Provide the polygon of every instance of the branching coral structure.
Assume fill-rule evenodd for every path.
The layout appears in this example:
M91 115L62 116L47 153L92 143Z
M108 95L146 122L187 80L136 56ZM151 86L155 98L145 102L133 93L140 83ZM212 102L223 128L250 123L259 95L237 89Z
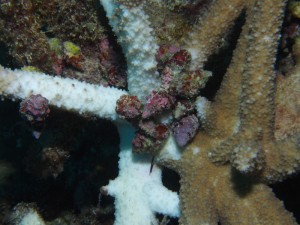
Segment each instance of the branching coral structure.
M164 68L164 78L160 78L157 57L160 41L151 25L151 21L146 13L147 1L100 0L115 34L126 58L128 82L128 91L81 82L73 79L47 75L41 73L7 69L0 66L0 94L5 97L25 99L32 95L40 95L47 99L50 105L81 113L93 115L113 121L118 128L121 141L119 158L119 176L100 189L102 193L115 197L115 225L142 225L159 224L156 213L179 218L179 223L186 225L201 225L274 224L296 224L294 217L275 196L268 185L283 180L300 170L300 127L297 121L290 130L291 121L296 121L299 114L299 84L300 70L296 59L296 64L286 77L276 74L276 57L287 0L223 0L205 1L207 9L201 15L199 21L191 24L190 32L180 41L184 54L177 54L176 59L189 61L188 51L191 55L190 69L198 72L203 71L208 58L222 47L222 36L227 34L238 17L243 13L245 20L230 64L214 99L210 101L198 93L204 85L196 86L193 96L174 94L172 102L177 102L177 108L171 104L157 111L161 115L141 116L141 107L154 95L159 99L155 102L165 102L167 94L157 94L157 91L166 91L169 77L183 75L186 71L176 64ZM132 153L132 143L137 129L154 128L158 123L164 128L170 128L173 132L164 132L165 139L161 144L161 151L149 149L140 153ZM179 195L165 187L162 182L161 166L169 167L180 175L180 191ZM169 55L172 48L176 54L180 48L172 46L163 48ZM186 6L187 1L176 1L176 7ZM175 123L170 122L181 114L185 116ZM150 1L157 6L164 5L163 1ZM118 100L123 98L122 105L117 105ZM169 85L173 91L176 87ZM196 75L191 77L200 80ZM210 75L203 80L206 82Z
M271 2L267 1L254 1L246 6L246 21L231 63L224 78L221 88L218 92L214 102L210 104L203 99L198 98L199 113L204 125L193 143L184 152L181 159L177 161L162 160L164 164L178 171L181 175L181 198L182 216L180 220L182 224L217 224L219 220L223 224L296 224L291 214L285 211L281 202L276 199L269 188L265 184L281 180L299 169L299 134L295 133L283 140L274 139L275 101L275 74L274 69L275 57L284 6L284 1ZM268 18L269 24L263 23ZM197 211L201 212L197 216Z

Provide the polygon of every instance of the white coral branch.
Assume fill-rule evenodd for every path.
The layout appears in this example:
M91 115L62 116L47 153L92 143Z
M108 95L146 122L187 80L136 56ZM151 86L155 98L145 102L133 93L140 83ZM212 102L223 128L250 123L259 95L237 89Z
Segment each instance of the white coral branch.
M112 120L116 120L118 117L115 111L116 103L120 96L125 94L128 92L117 89L90 84L73 79L50 76L42 73L5 69L0 66L0 94L5 96L6 95L11 96L14 98L19 98L23 99L33 94L39 94L48 99L50 104L64 109L81 113L86 113L98 116L98 117Z
M115 197L115 224L120 225L125 225L129 224L134 225L144 225L157 224L155 213L161 213L173 217L179 217L180 212L179 205L179 198L177 193L171 191L164 187L161 180L161 170L158 166L154 166L150 174L151 160L151 156L143 154L139 155L134 155L132 152L131 141L134 136L134 129L129 125L118 125L119 132L121 137L121 142L120 146L121 150L119 156L119 176L114 180L109 182L109 184L102 188L107 191L109 195Z
M130 94L138 96L140 100L145 100L146 96L150 94L152 90L157 89L160 85L160 80L156 68L157 65L155 57L158 47L155 39L153 30L150 26L147 14L143 11L142 6L128 8L117 3L113 0L100 0L106 12L109 22L118 38L118 41L122 47L124 53L127 61L127 71L128 87Z

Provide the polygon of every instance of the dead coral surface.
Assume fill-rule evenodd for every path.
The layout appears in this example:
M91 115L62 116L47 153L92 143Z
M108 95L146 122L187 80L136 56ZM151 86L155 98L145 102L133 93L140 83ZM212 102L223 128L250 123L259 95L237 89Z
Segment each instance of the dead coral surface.
M99 47L101 39L105 37L105 29L103 25L104 22L100 19L99 12L96 0L80 1L48 1L40 0L36 1L30 0L24 1L5 1L0 4L0 40L8 50L9 55L13 57L13 62L8 62L16 67L33 66L39 68L40 71L61 76L73 78L90 83L109 85L113 86L118 85L123 88L127 85L122 81L120 85L109 81L106 77L113 72L104 70L99 58L102 53ZM74 62L69 59L63 52L65 50L62 43L73 43L81 48L80 59ZM52 40L57 40L54 47ZM119 72L117 68L113 68Z

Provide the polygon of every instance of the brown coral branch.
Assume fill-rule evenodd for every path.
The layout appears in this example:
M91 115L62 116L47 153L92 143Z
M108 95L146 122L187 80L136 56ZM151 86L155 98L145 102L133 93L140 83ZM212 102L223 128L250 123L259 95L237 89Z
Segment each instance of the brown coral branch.
M208 57L218 49L222 40L222 34L223 36L233 24L235 20L240 14L245 5L245 0L218 0L213 3L208 12L201 20L200 24L196 24L192 32L186 42L186 46L185 48L191 52L193 56L192 66L197 67L201 66L202 63L206 61Z
M247 59L245 71L243 75L243 93L241 97L241 121L243 129L249 129L258 127L263 130L264 136L267 135L266 138L272 138L275 112L274 108L275 86L275 73L274 68L276 51L279 39L279 33L282 21L283 11L285 5L285 1L257 1L253 7L254 9L249 12L250 24L249 36L248 40Z
M275 74L273 66L275 62L275 57L277 45L279 37L279 31L283 15L284 1L274 3L270 10L270 2L264 2L260 1L252 5L253 10L247 10L247 21L246 26L250 27L246 35L247 41L247 48L244 50L247 57L244 67L244 72L241 74L242 78L242 90L239 101L240 113L240 120L241 124L238 133L222 144L216 149L211 152L211 158L215 161L221 161L221 158L225 162L231 158L233 162L237 160L235 156L231 157L232 151L246 151L248 155L253 154L262 155L260 152L262 148L258 142L263 139L273 140L274 131L273 126L274 126L275 110L274 102L275 94ZM247 162L234 162L235 165ZM269 24L263 25L268 18ZM261 168L261 166L255 165L259 162L252 164ZM264 29L260 28L264 25ZM218 93L222 94L222 90ZM246 150L241 150L242 147Z
M247 40L247 35L249 32L249 23L250 22L246 21L237 44L236 50L234 51L231 63L224 77L220 88L215 98L214 103L207 113L206 119L207 120L203 121L205 131L213 135L223 138L231 136L234 130L238 129L240 123L239 118L240 107L239 107L241 91L242 89L241 85L242 79L242 75L245 69Z
M299 146L299 133L280 141L274 139L275 97L275 72L274 65L279 33L286 1L254 0L247 3L246 22L244 26L230 66L215 99L208 111L204 123L204 130L198 133L192 144L185 150L181 158L176 164L172 163L172 167L179 172L181 179L181 188L180 193L182 213L179 224L215 224L220 223L227 224L296 224L292 215L285 210L282 203L275 198L271 190L265 183L279 181L299 170L300 161ZM257 176L248 176L253 173Z

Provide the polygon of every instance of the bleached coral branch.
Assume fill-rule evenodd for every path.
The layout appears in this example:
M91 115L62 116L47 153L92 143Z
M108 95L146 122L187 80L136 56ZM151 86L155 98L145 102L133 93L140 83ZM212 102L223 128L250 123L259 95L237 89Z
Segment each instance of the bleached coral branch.
M174 217L179 217L179 198L177 194L164 187L161 180L161 171L159 167L155 166L150 174L151 160L151 155L133 155L132 150L131 142L134 136L134 129L127 126L119 125L118 126L121 139L121 146L119 165L119 176L103 188L111 195L115 197L115 206L116 210L115 217L115 224L120 225L133 224L131 225L150 224L157 224L155 212L162 213ZM147 16L144 12L141 6L128 8L124 5L120 5L116 1L110 0L100 0L107 14L111 26L118 37L118 40L126 57L127 63L128 88L131 95L136 95L140 100L144 101L151 91L157 89L161 84L156 71L156 64L155 55L158 48Z
M126 6L118 4L116 0L100 0L106 12L107 17L109 18L109 22L118 38L118 41L121 45L127 61L127 67L128 87L130 94L138 96L140 100L145 100L145 97L150 94L150 92L160 86L160 81L156 69L156 61L155 56L158 46L154 37L153 31L148 20L148 17L143 10L142 6L127 8Z
M174 217L179 217L180 212L179 207L179 198L177 194L164 187L161 180L161 170L158 166L154 166L150 174L151 160L152 156L143 154L135 155L132 152L132 148L131 141L134 136L134 129L128 125L119 125L117 126L121 137L119 168L119 176L114 180L110 181L108 185L102 188L115 198L115 207L116 211L115 216L115 224L122 225L132 224L133 225L144 225L157 224L155 212Z
M164 187L161 180L161 170L158 166L154 166L152 173L150 173L151 159L151 155L133 155L132 150L131 141L134 135L134 128L125 122L117 123L120 133L121 139L119 169L120 169L119 176L106 187L108 193L116 198L115 204L116 208L116 219L115 224L130 224L135 225L156 223L155 211L174 217L179 217L179 199L177 194ZM99 117L114 120L118 119L115 109L117 99L127 92L113 88L108 88L89 84L72 79L66 78L54 77L40 73L6 69L0 66L0 94L6 96L11 96L14 98L25 98L33 94L40 94L47 98L52 105L81 113L89 113Z
M121 139L121 146L119 166L119 176L108 184L105 188L109 194L115 197L116 215L116 219L115 224L130 224L135 225L157 223L155 215L156 212L175 217L179 217L179 198L177 193L170 191L163 186L161 178L161 170L158 166L154 166L152 173L150 173L151 161L152 156L146 155L133 155L131 147L131 141L133 138L134 129L127 124L118 123ZM118 118L115 112L116 103L120 96L127 93L127 92L113 88L108 88L87 84L73 79L54 77L39 73L27 72L0 68L0 94L5 95L11 95L15 98L24 98L34 94L40 94L48 99L50 104L69 110L84 113L89 113L99 117L114 120ZM114 1L102 1L114 30L118 36L121 45L126 56L128 69L128 81L130 94L137 95L140 99L144 100L149 93L160 85L156 72L156 67L155 54L158 47L153 37L152 30L149 25L147 16L143 12L141 8L134 8L128 9L124 6L112 3Z
M60 107L65 109L82 113L86 113L98 116L98 117L112 120L116 120L118 117L115 111L116 103L120 96L125 94L128 92L113 88L98 86L78 81L74 79L55 77L40 73L17 70L4 69L3 67L0 67L0 94L5 96L8 95L14 98L19 98L23 99L33 94L39 94L48 99L50 104L60 108Z

